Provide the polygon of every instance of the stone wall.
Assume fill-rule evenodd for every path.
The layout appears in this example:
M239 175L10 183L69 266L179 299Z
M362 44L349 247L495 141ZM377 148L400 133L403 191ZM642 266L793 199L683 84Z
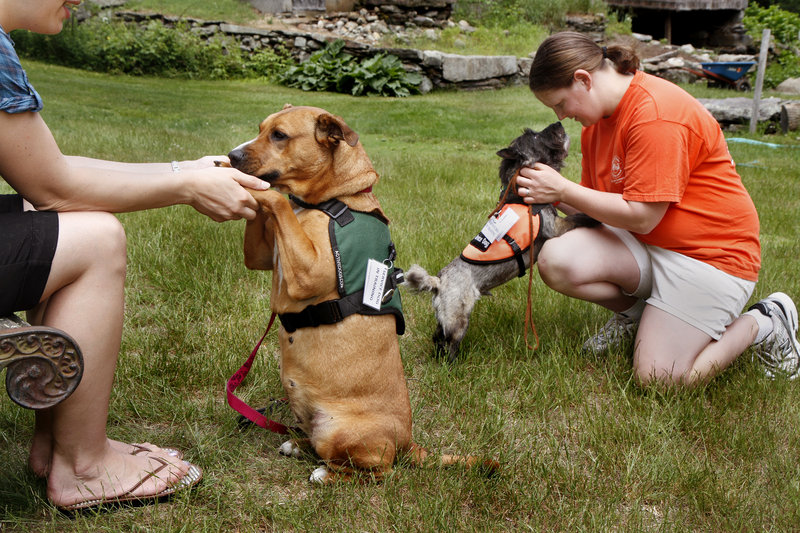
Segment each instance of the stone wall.
M409 21L419 24L421 20L425 25L434 26L440 26L450 19L455 0L356 0L356 7L374 11L390 24L404 24Z
M469 56L401 48L383 48L352 40L345 39L344 51L358 58L370 57L382 53L392 54L400 58L407 70L420 73L424 78L421 90L427 92L435 88L452 88L467 89L496 88L526 82L532 59L512 56ZM124 21L145 24L153 20L160 21L170 28L179 23L186 24L189 30L207 38L218 35L233 39L245 53L253 53L265 48L282 46L289 51L295 60L302 61L337 37L311 31L279 30L269 30L235 25L220 21L209 21L160 15L118 11L113 16Z
M444 22L450 18L455 0L248 0L252 6L263 13L295 13L307 11L310 6L312 11L320 10L330 13L367 9L378 13L382 19L392 24L403 24L418 17L423 17L435 24Z

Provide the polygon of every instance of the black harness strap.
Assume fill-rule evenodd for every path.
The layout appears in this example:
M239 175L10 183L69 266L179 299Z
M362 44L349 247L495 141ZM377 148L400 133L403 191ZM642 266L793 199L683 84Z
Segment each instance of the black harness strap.
M298 313L285 313L277 315L287 333L291 333L301 328L335 324L341 321L348 316L354 314L376 315L383 314L362 305L363 289L337 300L331 300L308 306ZM386 286L390 287L383 299L388 302L398 285L404 281L404 271L398 269L387 278ZM405 328L402 313L396 313L392 309L391 313L395 315L398 321L398 334L402 334Z
M355 220L347 205L335 198L319 204L310 204L303 201L293 195L288 196L297 205L306 209L314 209L322 211L328 215L332 219L342 228Z
M523 250L519 246L515 240L507 234L502 237L504 241L506 241L512 249L513 255L517 262L519 271L518 277L523 277L526 270L523 257Z

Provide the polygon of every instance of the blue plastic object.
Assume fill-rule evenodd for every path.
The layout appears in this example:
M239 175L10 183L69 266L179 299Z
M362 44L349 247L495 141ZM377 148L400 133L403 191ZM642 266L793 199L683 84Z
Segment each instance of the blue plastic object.
M737 80L744 76L757 62L747 62L743 61L741 62L716 62L700 63L703 69L715 75L726 79L732 82Z

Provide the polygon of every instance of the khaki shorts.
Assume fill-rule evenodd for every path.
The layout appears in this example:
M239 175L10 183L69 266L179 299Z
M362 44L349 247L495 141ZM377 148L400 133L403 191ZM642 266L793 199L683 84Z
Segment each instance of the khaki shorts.
M626 245L633 255L640 269L640 284L631 295L644 299L647 303L672 315L704 332L716 340L720 338L727 327L738 317L754 291L755 282L742 279L726 273L708 264L681 254L655 246L643 244L627 231L606 226L613 233Z

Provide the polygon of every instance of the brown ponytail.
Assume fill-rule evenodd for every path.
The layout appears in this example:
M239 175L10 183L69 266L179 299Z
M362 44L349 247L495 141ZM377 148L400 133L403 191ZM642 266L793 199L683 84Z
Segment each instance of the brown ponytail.
M592 72L603 67L607 58L612 62L616 71L620 73L634 73L639 67L639 58L630 46L622 44L615 44L600 48L589 36L575 32L560 32L550 36L540 45L535 55L530 73L529 82L530 89L534 92L541 92L569 87L572 83L575 71L581 69Z

